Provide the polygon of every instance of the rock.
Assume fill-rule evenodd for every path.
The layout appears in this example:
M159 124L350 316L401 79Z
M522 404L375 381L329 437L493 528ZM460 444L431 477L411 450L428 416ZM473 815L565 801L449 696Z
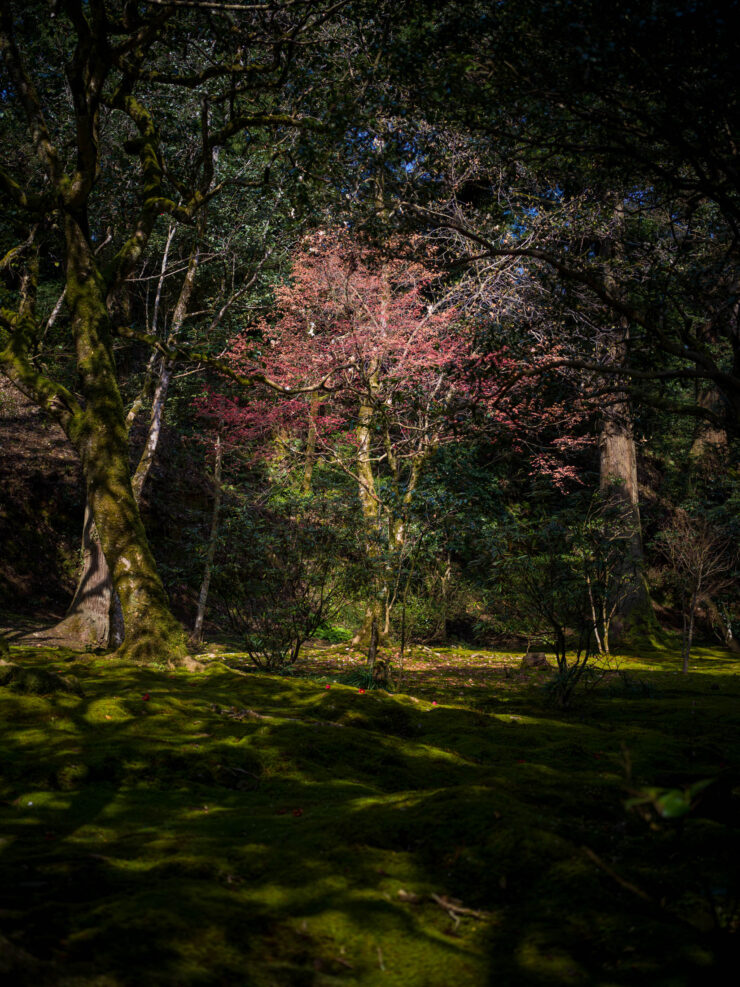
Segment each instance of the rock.
M186 654L180 662L180 666L189 672L200 672L206 669L206 664L193 658Z
M552 668L545 653L541 652L529 652L522 657L521 661L523 668L544 669Z

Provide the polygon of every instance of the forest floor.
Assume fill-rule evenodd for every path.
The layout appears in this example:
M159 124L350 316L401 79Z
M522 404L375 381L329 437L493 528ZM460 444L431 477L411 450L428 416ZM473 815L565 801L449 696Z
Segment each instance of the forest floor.
M102 656L12 648L11 665L0 666L0 934L0 981L20 987L127 987L135 985L410 985L578 985L654 987L734 983L740 934L740 659L698 648L690 676L680 675L678 654L651 650L624 657L566 712L551 704L547 672L522 672L518 656L460 649L412 648L405 658L403 692L362 691L346 682L361 671L362 656L336 645L311 649L295 677L239 671L240 657L213 656L202 673L131 667Z

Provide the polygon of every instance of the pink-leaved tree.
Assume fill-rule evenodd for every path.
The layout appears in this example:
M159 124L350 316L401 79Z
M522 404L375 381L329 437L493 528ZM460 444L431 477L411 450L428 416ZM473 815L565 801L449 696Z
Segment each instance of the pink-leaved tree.
M209 413L234 440L253 445L256 455L274 455L276 438L284 454L299 453L304 493L310 491L314 466L319 460L351 477L358 493L358 509L375 586L355 642L366 641L374 624L382 636L389 628L393 571L407 544L409 514L425 468L438 447L469 434L472 422L509 431L520 441L526 431L566 418L562 407L542 407L527 375L512 387L517 368L505 352L478 354L475 348L474 320L461 317L432 262L383 257L343 231L313 233L295 256L290 281L276 291L276 316L250 327L232 346L229 358L236 373L270 375L272 390L243 403L215 394L209 398ZM539 466L557 479L560 462L547 455ZM323 380L323 390L296 394L310 380Z

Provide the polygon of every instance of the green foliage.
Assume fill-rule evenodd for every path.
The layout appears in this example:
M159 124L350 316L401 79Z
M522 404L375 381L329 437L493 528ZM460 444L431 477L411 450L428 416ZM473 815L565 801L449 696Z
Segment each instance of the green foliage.
M697 804L697 798L715 779L702 779L682 789L671 789L650 787L641 790L635 797L628 799L625 803L625 807L629 809L651 806L661 818L670 820L685 817Z
M273 497L269 507L258 510L246 505L233 507L222 528L220 560L214 578L213 590L233 629L242 636L244 647L254 664L261 669L281 669L295 664L305 641L320 634L342 610L355 563L353 556L357 548L352 535L341 522L342 507L327 496L308 498L283 492Z
M562 705L567 705L583 675L593 647L592 638L594 625L578 540L578 518L572 511L550 516L512 510L509 521L495 531L489 548L492 573L492 591L499 600L510 628L525 634L527 638L544 641L554 647L559 673L552 682L552 693ZM567 652L570 636L575 637L576 657L569 660Z
M358 669L343 674L338 677L337 681L344 685L355 687L367 691L371 691L378 688L373 676L372 670L368 669Z
M353 632L344 627L328 624L321 624L316 630L314 636L330 644L343 643L351 640L353 636Z

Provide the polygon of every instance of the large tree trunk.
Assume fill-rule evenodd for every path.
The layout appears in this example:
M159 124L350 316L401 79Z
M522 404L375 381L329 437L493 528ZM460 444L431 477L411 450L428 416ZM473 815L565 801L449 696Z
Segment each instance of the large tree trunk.
M82 570L72 602L63 620L54 626L28 635L24 640L30 643L77 648L104 648L108 646L109 632L109 611L111 603L112 585L107 563L98 537L90 507L86 504L82 535Z
M125 615L119 595L113 592L113 583L88 503L86 509L83 537L83 564L72 606L62 622L33 636L50 642L55 641L71 647L106 646L121 647L126 637ZM146 441L131 482L136 505L140 505L142 493L157 451L172 370L170 362L163 358L154 393ZM175 338L183 323L194 284L199 258L197 246L192 254L173 316L170 340ZM164 251L152 325L155 332L161 292L172 235L171 231ZM127 435L150 388L146 383L125 421ZM109 299L106 306L108 312L117 308ZM151 359L148 373L153 371L155 361Z
M124 615L125 637L118 653L134 660L177 659L186 653L184 632L172 614L147 540L132 487L129 471L128 437L123 406L115 374L108 312L105 301L105 287L83 232L71 216L66 222L68 254L67 295L75 336L78 366L85 403L84 411L70 422L69 437L80 456L85 478L87 498Z
M618 579L627 580L629 585L614 616L611 633L619 637L632 614L649 606L649 599L643 573L643 554L637 473L636 452L629 406L626 401L615 403L603 414L599 444L600 452L600 486L604 496L625 508L625 518L630 527L629 550L624 561L624 571L613 575Z
M625 515L631 530L628 556L624 563L625 571L615 574L617 578L629 582L628 592L624 594L614 618L611 630L613 636L621 636L628 621L639 609L650 619L652 612L643 572L644 557L642 540L636 453L630 404L626 395L616 392L602 414L599 440L600 460L600 486L602 494L626 508ZM629 324L626 318L621 318L619 325L607 334L602 346L611 365L625 365L628 356ZM604 254L614 256L616 248L612 240L604 244ZM615 285L611 275L607 275L606 284L615 291ZM619 207L616 213L621 226L623 218ZM605 626L605 636L609 635L609 628Z
M82 567L72 603L63 620L54 626L27 636L28 641L77 649L119 647L125 639L125 620L120 599L113 591L113 581L102 549L90 506L86 503L82 540ZM147 438L137 467L131 482L136 504L140 505L143 488L153 463L161 431L164 405L172 369L164 362L155 392Z

